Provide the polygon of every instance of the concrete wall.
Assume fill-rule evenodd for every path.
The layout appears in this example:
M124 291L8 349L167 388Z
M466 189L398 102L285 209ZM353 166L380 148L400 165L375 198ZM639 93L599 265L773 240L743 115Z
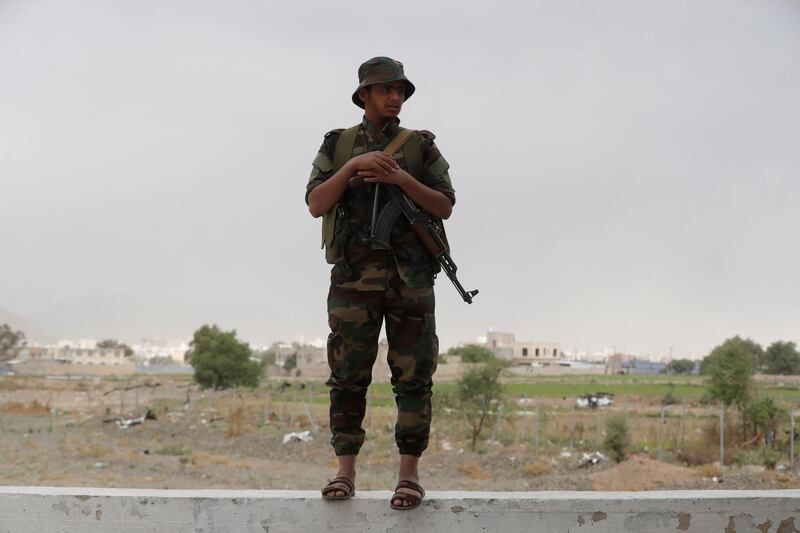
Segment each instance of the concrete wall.
M503 532L553 533L558 532L666 532L785 533L797 532L800 525L800 490L768 491L674 491L629 493L569 492L489 493L465 492L431 492L421 508L411 511L393 511L388 507L389 492L361 492L353 500L341 502L323 502L316 491L256 491L168 490L22 487L0 487L0 533L212 533L258 533L335 531L340 532Z

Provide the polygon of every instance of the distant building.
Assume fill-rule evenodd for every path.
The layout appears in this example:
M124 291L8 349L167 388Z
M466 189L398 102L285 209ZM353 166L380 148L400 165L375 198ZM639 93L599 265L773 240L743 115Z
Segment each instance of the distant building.
M122 365L127 361L124 348L93 348L61 346L31 346L22 348L17 357L20 362L29 361L56 361L81 365Z
M557 365L561 359L560 344L552 342L542 342L516 341L514 333L488 332L486 338L486 348L499 358L509 360L517 364L526 365L539 365L546 366Z
M633 355L618 353L614 353L606 358L606 362L607 372L611 374L624 374L631 373L631 363L637 358Z
M184 341L168 341L161 339L142 339L140 343L132 346L135 355L139 360L143 360L148 362L156 358L163 363L166 358L170 358L177 364L186 364L185 355L189 348L188 342Z
M276 354L276 365L282 368L285 364L287 359L292 355L296 355L297 361L297 368L301 369L306 367L327 365L327 352L326 348L307 344L302 344L295 342L290 343L275 343L269 349Z
M130 358L125 356L125 348L89 348L73 347L65 343L53 346L28 346L21 349L12 367L17 374L24 375L127 375L135 372L135 367Z
M638 359L628 362L623 365L628 367L628 373L643 375L649 375L658 374L666 367L666 363Z

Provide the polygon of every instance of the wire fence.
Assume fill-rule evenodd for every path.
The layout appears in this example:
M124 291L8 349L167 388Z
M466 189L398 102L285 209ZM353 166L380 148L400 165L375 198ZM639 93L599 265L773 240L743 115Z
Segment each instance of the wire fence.
M739 455L753 449L768 448L793 465L796 457L796 412L798 402L791 399L775 400L782 413L766 431L743 430L740 413L735 409L718 405L703 405L695 398L675 398L675 405L659 405L657 397L619 396L611 406L592 408L578 407L574 398L529 398L525 396L506 396L490 412L479 441L519 447L534 455L555 455L564 451L583 452L602 450L610 417L623 415L628 429L631 450L648 454L660 460L679 460L693 464L717 462L726 465L736 461ZM272 424L289 429L299 425L314 432L327 432L328 391L324 386L296 384L255 389L204 390L191 385L165 390L145 384L121 385L103 390L90 387L74 392L67 404L67 408L78 408L90 416L119 417L140 416L145 409L179 409L207 421L226 421L238 410L245 410L259 425ZM436 443L446 440L455 443L469 441L470 429L462 414L455 408L439 408L435 407L432 433ZM392 428L396 416L391 392L380 394L370 390L364 424L367 430ZM50 390L46 405L58 405L58 394Z

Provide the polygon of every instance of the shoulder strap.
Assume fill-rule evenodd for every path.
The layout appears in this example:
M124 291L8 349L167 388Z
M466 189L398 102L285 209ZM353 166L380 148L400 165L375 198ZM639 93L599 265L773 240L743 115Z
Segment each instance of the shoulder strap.
M333 169L334 173L343 167L346 162L351 158L356 138L360 124L344 130L340 135L335 147L333 162Z
M393 156L405 143L409 139L413 132L413 130L406 129L402 129L386 147L383 151L388 155Z
M403 153L409 173L418 180L422 180L424 171L423 162L422 151L418 135L415 134L410 136L410 137L403 147Z
M390 155L394 155L398 150L402 149L404 158L410 174L418 180L422 180L423 172L422 153L419 139L414 130L408 129L402 129L384 151Z

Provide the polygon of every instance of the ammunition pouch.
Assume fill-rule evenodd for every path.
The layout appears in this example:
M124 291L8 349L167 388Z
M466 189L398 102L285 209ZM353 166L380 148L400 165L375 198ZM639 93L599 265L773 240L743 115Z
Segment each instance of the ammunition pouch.
M335 264L344 260L344 250L346 245L347 233L345 228L346 222L346 209L342 203L337 203L332 209L323 215L322 228L322 246L325 250L325 258L327 263L331 264Z

